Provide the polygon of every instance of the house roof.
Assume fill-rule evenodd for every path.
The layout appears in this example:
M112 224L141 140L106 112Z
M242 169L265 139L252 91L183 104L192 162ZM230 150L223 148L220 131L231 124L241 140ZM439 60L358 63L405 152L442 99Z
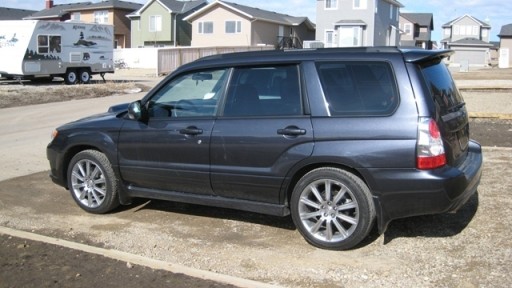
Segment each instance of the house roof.
M118 0L107 0L102 2L94 3L87 3L81 6L78 6L67 9L64 11L75 11L103 9L113 9L130 10L132 11L140 9L142 6L142 4L124 1Z
M55 5L51 8L42 10L35 13L29 16L24 18L25 19L39 19L56 18L60 18L67 14L68 14L67 9L72 9L76 7L81 7L83 6L93 4L90 2L81 2L77 3L61 4Z
M250 19L259 20L281 24L288 25L296 26L300 25L305 22L310 29L315 29L315 24L310 21L308 17L297 17L252 7L224 1L217 0L188 16L183 19L190 22L190 21L199 15L204 13L214 6L222 6L226 8L241 14Z
M498 37L512 37L512 24L508 24L503 26L502 26L499 35L498 33Z
M36 12L38 12L33 10L28 10L12 8L0 7L0 20L20 20Z
M448 28L460 20L466 17L468 17L470 18L481 25L483 27L487 28L491 28L491 26L487 23L476 18L467 14L464 15L459 17L451 21L446 23L447 24L442 25L442 28Z
M447 43L451 46L484 46L491 47L494 45L487 42L478 39L476 38L468 37L452 42Z
M367 25L364 21L360 20L341 20L337 22L336 21L335 26L367 26Z
M207 0L180 1L174 0L150 0L136 11L128 15L129 18L136 17L140 16L141 13L149 7L152 3L157 2L161 5L168 10L169 14L173 13L180 14L186 13L204 4L207 4Z
M433 15L432 13L400 13L400 15L409 21L422 27L428 27L431 29L429 30L434 30Z

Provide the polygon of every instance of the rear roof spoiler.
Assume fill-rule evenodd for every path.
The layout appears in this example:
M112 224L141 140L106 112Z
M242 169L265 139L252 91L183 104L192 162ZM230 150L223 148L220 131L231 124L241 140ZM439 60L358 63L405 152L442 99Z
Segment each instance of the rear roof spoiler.
M411 63L420 63L429 62L435 60L440 60L449 57L455 53L453 50L434 50L412 49L403 49L402 52L404 58L406 62Z

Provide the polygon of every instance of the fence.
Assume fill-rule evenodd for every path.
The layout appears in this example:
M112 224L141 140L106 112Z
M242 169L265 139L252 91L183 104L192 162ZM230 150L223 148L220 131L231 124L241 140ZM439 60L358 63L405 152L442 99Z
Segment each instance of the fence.
M118 49L114 51L114 60L123 60L129 68L134 68L155 69L155 75L169 74L182 65L193 61L199 58L211 55L235 52L271 50L276 48L272 46L237 46L235 47L189 47L167 48L136 48Z

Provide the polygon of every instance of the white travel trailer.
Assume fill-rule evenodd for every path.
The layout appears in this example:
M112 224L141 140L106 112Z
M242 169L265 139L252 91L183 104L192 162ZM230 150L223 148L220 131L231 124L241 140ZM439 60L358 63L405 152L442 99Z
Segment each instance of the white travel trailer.
M63 77L66 84L89 83L92 74L100 74L103 78L105 73L114 73L113 52L113 26L104 24L69 22L60 22L33 20L16 20L14 21L0 21L0 74L2 78L15 79L33 79Z

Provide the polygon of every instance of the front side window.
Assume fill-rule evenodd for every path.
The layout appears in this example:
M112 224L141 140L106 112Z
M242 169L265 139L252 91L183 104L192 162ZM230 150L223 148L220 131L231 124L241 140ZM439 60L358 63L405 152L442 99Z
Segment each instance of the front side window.
M235 68L229 85L225 107L224 116L280 116L303 115L302 106L301 87L299 79L299 72L297 65L285 65L281 66L248 67L240 68Z
M230 34L241 33L241 21L226 21L225 24L225 33Z
M162 31L162 17L159 15L154 15L149 17L149 31L152 32L157 32Z
M108 11L106 10L103 10L99 11L95 11L94 14L94 22L97 23L108 23Z
M147 104L148 113L150 118L171 118L194 117L210 117L215 115L217 111L217 106L227 79L229 69L221 69L217 70L211 70L191 73L180 76L172 80L160 89L155 95Z
M338 1L336 0L325 0L325 9L337 9L338 3Z
M398 91L393 72L388 62L361 61L353 62L323 62L317 63L317 69L325 97L326 104L329 110L331 116L385 116L391 114L396 108L398 104Z

